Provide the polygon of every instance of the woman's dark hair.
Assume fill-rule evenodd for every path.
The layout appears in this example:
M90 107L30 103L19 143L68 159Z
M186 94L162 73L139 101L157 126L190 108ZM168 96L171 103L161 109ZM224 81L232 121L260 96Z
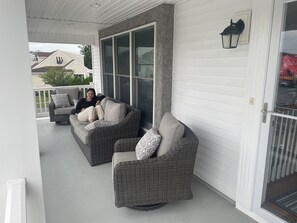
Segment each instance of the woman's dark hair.
M88 88L87 92L92 91L94 95L95 97L96 95L96 93L94 88Z

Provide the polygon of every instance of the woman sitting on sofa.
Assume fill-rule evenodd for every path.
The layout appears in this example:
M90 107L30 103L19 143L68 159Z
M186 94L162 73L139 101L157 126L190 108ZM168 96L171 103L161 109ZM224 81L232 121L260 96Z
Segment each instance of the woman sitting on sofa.
M92 88L87 89L86 98L81 98L78 102L76 106L76 113L78 113L78 120L81 121L89 121L90 123L94 122L97 118L97 114L101 112L101 106L99 105L100 101L104 99L105 98L104 94L98 97L97 98L95 90Z

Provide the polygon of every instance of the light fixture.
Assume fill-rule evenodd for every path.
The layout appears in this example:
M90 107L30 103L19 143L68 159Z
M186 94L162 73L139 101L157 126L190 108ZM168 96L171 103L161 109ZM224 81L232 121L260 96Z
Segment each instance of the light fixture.
M222 40L222 45L224 49L236 48L237 47L240 35L244 29L245 27L245 26L244 22L240 19L235 23L234 24L231 18L230 25L231 26L226 27L222 33L220 33Z

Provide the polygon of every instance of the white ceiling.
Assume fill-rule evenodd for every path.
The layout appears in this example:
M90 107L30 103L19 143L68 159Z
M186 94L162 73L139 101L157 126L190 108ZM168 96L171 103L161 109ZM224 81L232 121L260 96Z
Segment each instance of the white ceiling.
M185 1L183 0L111 0L25 0L26 7L29 41L36 42L87 43L93 43L94 37L98 30L105 28L125 20L163 3L175 4Z

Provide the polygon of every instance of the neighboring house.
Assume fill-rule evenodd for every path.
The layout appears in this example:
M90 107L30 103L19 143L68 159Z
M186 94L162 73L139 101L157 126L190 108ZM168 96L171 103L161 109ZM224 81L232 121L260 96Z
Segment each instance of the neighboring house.
M83 65L83 55L74 54L68 53L58 50L51 52L42 52L38 51L34 52L30 52L30 55L35 55L32 61L33 65L31 65L32 75L33 87L45 87L49 86L44 83L40 76L48 71L50 68L61 69L65 70L65 72L69 73L73 73L73 75L78 77L85 78L90 76L90 70Z

